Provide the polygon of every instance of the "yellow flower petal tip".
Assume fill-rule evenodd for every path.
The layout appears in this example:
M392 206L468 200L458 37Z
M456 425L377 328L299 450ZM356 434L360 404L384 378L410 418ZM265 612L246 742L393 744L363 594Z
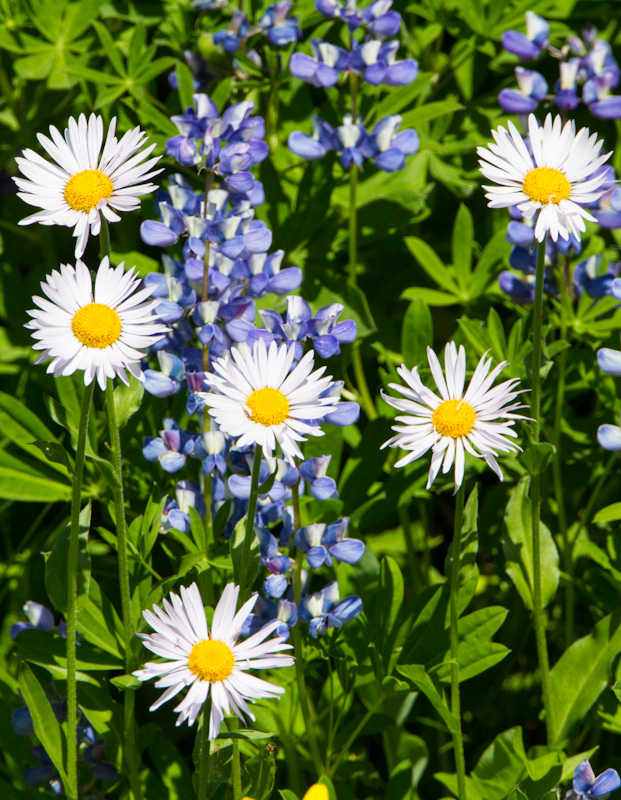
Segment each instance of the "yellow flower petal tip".
M325 785L321 784L315 784L309 788L304 797L303 800L329 800L329 794L328 789Z

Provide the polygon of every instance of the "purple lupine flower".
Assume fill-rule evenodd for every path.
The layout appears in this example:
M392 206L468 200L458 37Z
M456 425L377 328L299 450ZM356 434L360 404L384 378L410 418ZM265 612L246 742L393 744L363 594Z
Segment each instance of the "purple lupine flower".
M555 104L560 108L564 110L573 110L578 106L579 102L577 93L576 82L580 61L579 59L572 59L567 62L563 62L559 63L560 75L559 81L555 84Z
M398 115L389 115L376 124L369 135L364 140L360 149L366 158L372 158L378 168L388 172L392 172L404 168L406 156L414 154L419 148L419 137L415 130L409 129L397 133L397 129L402 121L402 117Z
M298 610L298 617L301 622L309 625L309 633L315 638L324 633L330 628L339 627L357 617L362 611L362 601L356 594L339 601L338 583L334 581L319 592L304 596L300 602Z
M164 423L164 430L160 431L160 437L145 437L143 448L143 456L148 460L153 462L157 461L164 470L170 473L176 472L184 466L188 455L194 455L194 437L183 429L171 418L165 418Z
M345 536L350 518L346 517L332 524L316 523L300 528L295 535L295 545L306 554L306 558L311 568L316 569L325 564L332 567L332 558L345 563L352 564L357 562L363 555L365 546L362 541Z
M335 132L331 125L320 118L312 115L311 119L312 131L312 135L310 136L299 131L295 131L290 134L288 140L288 146L291 151L296 154L307 160L314 160L323 157L328 151L335 150L337 146Z
M293 75L317 87L330 88L338 82L340 74L349 68L349 53L342 48L313 37L310 41L313 56L309 56L298 52L293 54L290 61L290 70Z
M526 35L513 30L505 31L502 35L501 42L502 46L505 50L518 56L520 60L527 61L537 57L547 45L549 34L549 24L542 18L531 11L526 11Z
M383 43L378 40L372 40L356 46L350 56L349 69L362 74L364 80L371 85L376 86L383 84L390 86L401 86L408 85L414 81L418 73L418 63L412 59L406 59L396 62L396 56L399 46L399 41L388 41Z
M27 622L17 622L11 625L10 632L11 639L14 639L23 630L35 628L47 631L53 631L57 630L53 613L46 607L34 601L28 601L24 604L23 608L28 620Z
M249 34L249 24L246 16L243 12L236 10L227 28L217 31L213 37L214 44L221 45L226 52L232 54L236 52L240 47L242 41L247 39Z
M322 501L331 498L338 498L338 494L336 482L331 478L327 476L327 472L331 459L330 454L318 457L310 458L306 460L299 465L299 473L303 480L309 484L310 493L318 500Z
M278 619L282 624L276 628L277 634L285 641L289 640L290 629L297 623L297 611L295 603L283 598L278 599L277 603L259 596L252 612L245 620L242 629L242 636L249 636L259 631L267 624Z
M268 6L259 20L258 24L265 34L269 42L280 47L297 42L301 37L301 30L297 16L288 16L293 4L290 0L281 0Z
M188 480L177 481L174 500L169 497L165 504L160 525L160 532L165 533L173 528L187 534L191 529L191 524L189 512L190 508L194 508L202 520L206 515L206 505L198 484Z
M515 70L515 75L518 85L518 89L504 89L499 93L498 100L500 106L506 113L525 114L533 112L537 107L539 103L546 95L548 91L548 85L541 73L518 66Z
M574 270L573 277L574 284L580 294L583 290L590 298L599 299L612 294L612 287L613 283L618 277L619 272L621 269L621 263L617 263L609 265L605 273L601 275L601 269L603 261L603 254L596 254L578 263Z
M618 789L621 785L621 779L615 769L608 768L596 778L589 761L585 759L575 769L573 779L573 786L566 796L567 800L570 798L586 798L586 800L594 800L597 798L604 800L608 797L610 793Z

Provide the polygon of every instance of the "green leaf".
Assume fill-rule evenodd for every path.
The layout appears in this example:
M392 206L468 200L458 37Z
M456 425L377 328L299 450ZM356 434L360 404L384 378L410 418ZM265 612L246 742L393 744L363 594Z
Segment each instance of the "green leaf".
M420 299L432 306L446 306L457 305L459 301L459 297L442 291L421 287L411 287L404 290L401 295L401 299L411 300Z
M20 690L32 717L35 733L57 770L63 782L67 781L64 765L66 758L66 744L63 739L62 730L46 695L35 675L27 664L22 663L20 667L19 682Z
M247 516L244 516L236 525L230 540L230 554L233 566L233 573L234 581L238 584L242 573L243 551ZM250 551L249 562L246 568L246 586L252 586L260 568L260 554L259 541L255 531L253 529Z
M621 650L621 611L616 611L603 619L594 627L590 634L576 641L566 650L550 672L550 680L553 691L550 699L552 715L552 742L563 748L577 733L584 723L590 710L610 681L613 661Z
M108 59L113 67L120 76L125 76L126 72L124 66L122 58L114 40L106 27L100 21L94 20L91 23L95 29Z
M263 747L258 753L251 758L245 761L244 768L250 780L250 794L253 800L268 800L271 798L275 780L276 765L274 756L267 747Z
M48 463L52 461L52 468L66 475L66 468L58 462L54 463L41 449L36 449L32 446L38 441L45 442L55 441L56 437L41 421L39 417L18 400L10 395L0 392L0 431L17 446L24 450L39 460Z
M464 291L469 293L471 273L472 250L474 241L474 230L472 217L467 207L463 204L461 204L458 211L453 229L452 242L452 257L458 283Z
M531 504L526 492L528 481L523 479L513 490L505 514L506 531L502 541L506 562L506 570L513 581L525 605L531 611L533 607L533 569ZM559 582L559 554L553 538L547 526L541 521L540 526L542 590L542 602L544 607L554 598Z
M129 673L121 676L115 677L110 679L110 683L120 690L122 691L135 690L142 686L142 682Z
M194 92L193 77L192 73L188 66L182 61L178 61L175 70L177 78L179 96L183 114L188 107L193 106L193 96Z
M45 456L48 461L60 464L64 466L68 472L72 472L72 467L69 455L61 443L37 440L31 443L40 450Z
M431 313L427 304L421 299L415 299L410 304L404 316L401 335L401 351L404 363L410 368L424 362L426 355L426 347L433 345L433 323Z
M114 403L119 429L122 428L129 419L140 407L144 393L144 384L132 375L129 375L129 387L121 383L114 390Z
M463 109L463 105L455 100L444 100L442 101L427 103L412 110L404 114L402 123L403 129L411 126L415 127L431 120L453 114L457 111Z
M56 634L36 628L22 630L14 641L20 655L23 659L44 667L50 671L56 677L62 676L66 680L66 641ZM80 643L77 652L77 671L100 671L105 672L122 668L122 659L106 653L101 653L91 648L84 643Z
M399 665L395 668L405 679L413 684L420 691L426 696L447 726L450 732L457 729L457 718L451 713L443 696L442 689L436 685L431 677L422 665L412 664L414 665Z
M77 622L78 631L83 635L85 640L105 651L121 661L124 644L124 633L122 623L113 605L107 597L101 590L97 582L91 577L89 588L89 599L78 615Z
M621 520L621 502L616 502L601 509L596 513L593 519L594 523L606 523Z
M30 472L21 471L0 465L0 498L21 502L53 502L61 500L69 500L71 496L71 486L67 483L62 483L39 474L34 474Z
M423 240L417 237L405 237L404 242L418 263L434 282L449 292L457 294L459 290L452 273L452 270L444 264L433 249ZM406 293L413 290L407 289L402 295L402 297L407 297Z
M111 462L93 453L86 453L86 458L93 462L99 472L110 487L112 489L121 487L121 483L117 472Z
M464 682L489 669L504 659L510 652L509 648L502 644L494 642L486 642L474 644L460 642L458 659L460 667L459 676L460 682ZM450 662L445 662L433 670L433 674L441 681L449 683L451 679L451 667Z
M379 643L380 652L383 664L384 674L388 673L393 652L394 644L400 624L399 613L403 607L404 585L402 573L397 563L390 556L385 556L381 562L378 592L383 601L377 604L374 620L375 624L375 642Z
M70 523L63 530L57 539L51 551L45 555L45 581L47 594L56 609L64 613L68 611L68 567L70 543ZM88 535L90 527L91 511L90 501L80 513L78 533L78 553L76 599L76 609L79 610L85 606L88 599L91 564L88 549Z
M275 738L276 734L272 732L266 732L248 729L243 728L235 731L227 731L221 730L219 734L214 738L219 739L242 739L252 741Z

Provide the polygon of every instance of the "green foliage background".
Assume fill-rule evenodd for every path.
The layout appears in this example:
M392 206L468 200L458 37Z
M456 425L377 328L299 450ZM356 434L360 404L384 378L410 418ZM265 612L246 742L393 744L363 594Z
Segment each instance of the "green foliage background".
M25 315L45 273L73 259L73 242L67 229L17 226L28 209L14 194L15 157L22 148L38 148L35 134L83 112L118 117L121 132L139 124L162 149L176 129L169 120L189 99L183 51L195 50L208 60L214 79L207 91L219 106L247 97L267 119L271 157L259 167L267 199L260 210L288 264L304 268L303 296L316 308L338 300L358 325L365 371L375 398L403 361L429 378L424 350L429 343L438 351L451 337L467 346L470 367L484 351L510 362L506 375L528 381L530 316L499 291L496 276L507 264L506 215L486 209L475 152L502 118L497 102L499 88L513 85L514 59L499 48L503 30L521 27L529 9L551 20L553 41L592 22L621 57L621 24L616 3L583 0L430 0L394 3L404 18L403 49L421 65L415 84L388 92L366 86L360 110L368 129L389 112L420 133L421 148L402 171L390 175L365 166L358 188L360 288L347 283L348 178L330 158L301 166L285 145L291 130L309 131L312 112L334 123L346 110L342 91L318 91L291 77L285 66L290 51L281 51L282 71L272 80L242 58L247 76L232 75L229 58L212 46L210 34L224 23L218 12L197 13L188 2L0 0L0 355L3 392L0 396L0 603L0 792L18 800L40 796L21 779L31 742L14 736L7 719L18 705L18 667L22 660L42 679L63 679L61 639L32 630L12 644L8 631L28 598L62 607L62 587L51 582L41 554L49 552L67 524L70 477L64 448L75 437L81 381L66 378L55 381L33 362ZM592 753L596 772L620 765L621 709L614 690L621 647L621 565L618 463L596 444L597 425L619 418L618 385L596 368L595 351L600 346L618 347L621 314L611 297L595 303L584 295L571 310L566 341L560 338L559 302L548 299L543 406L547 441L560 436L562 459L543 476L544 570L558 748L546 748L530 614L532 565L525 500L527 465L537 454L525 444L524 457L503 460L504 484L478 464L469 465L468 483L473 492L467 510L462 577L462 704L471 800L551 798L554 787L570 778L580 755ZM449 713L442 698L448 675L447 591L442 578L454 513L448 479L426 492L426 459L395 471L395 452L378 450L389 434L392 411L378 398L378 415L307 446L306 456L329 452L341 499L304 506L309 521L350 515L351 529L368 547L359 565L337 567L342 596L354 591L364 600L365 614L341 633L308 647L307 678L318 714L317 728L338 800L369 798L440 798L454 792ZM179 394L167 403L118 391L119 406L136 412L123 432L136 613L206 567L193 537L159 537L151 520L173 482L141 457L142 440L160 429L164 415L184 421L184 398ZM93 725L105 736L108 758L119 765L120 692L132 682L122 676L120 622L111 598L116 598L116 559L110 509L95 505L88 548L92 577L77 624L82 632L80 702ZM260 707L256 729L275 733L271 740L242 743L255 800L287 787L301 795L314 778L293 684L277 709ZM148 800L191 797L193 731L174 728L170 708L149 715L154 690L144 687L137 696ZM159 252L140 243L139 221L156 216L149 197L138 212L112 227L113 260L137 265L142 274L159 269ZM99 407L92 423L85 499L106 500L106 473L94 454L105 452L103 413ZM607 262L618 261L619 234L590 226L581 258L603 252ZM297 0L305 40L337 34L309 0ZM596 121L581 110L575 121L597 129L608 150L617 146L619 123ZM351 354L345 353L334 373L352 382ZM178 67L184 104L166 79ZM228 566L226 549L215 560L224 580ZM560 374L566 383L561 407L555 402ZM97 241L91 241L85 258L96 263ZM24 669L19 687L37 692ZM171 159L163 159L167 174L181 170ZM611 159L619 174L621 154Z

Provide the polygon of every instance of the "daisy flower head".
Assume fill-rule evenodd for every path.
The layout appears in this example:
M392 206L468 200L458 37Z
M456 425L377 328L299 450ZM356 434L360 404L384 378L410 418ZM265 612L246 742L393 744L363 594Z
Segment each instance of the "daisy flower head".
M605 171L598 171L612 153L600 155L603 142L583 127L577 134L574 121L568 121L563 125L559 115L554 118L549 114L541 128L535 116L531 114L528 121L530 151L514 124L508 122L508 131L502 126L491 132L495 142L477 148L481 173L497 185L484 187L489 208L503 208L517 206L526 219L530 219L538 213L535 229L535 238L541 242L548 232L555 243L559 236L567 240L572 233L580 240L582 232L586 231L585 220L597 221L583 206L596 202L603 193L601 187L606 179Z
M427 486L429 490L441 467L446 474L454 464L455 492L460 487L464 477L465 453L484 459L502 481L503 476L496 459L499 452L512 453L522 449L506 437L518 437L513 428L514 420L527 418L513 412L525 406L515 401L521 391L514 390L519 381L515 379L493 386L494 381L508 363L502 361L491 371L492 359L482 355L465 392L466 354L463 346L458 347L453 342L446 344L444 373L435 353L428 346L427 353L430 367L439 395L424 386L415 367L410 371L403 364L397 371L407 385L388 384L404 397L396 398L381 392L386 402L403 413L395 419L402 424L391 427L397 434L382 445L400 448L408 452L394 466L401 467L419 458L431 449L432 454Z
M82 113L77 121L71 117L63 136L54 126L50 126L50 137L37 133L39 142L52 159L53 163L28 148L15 160L24 177L13 178L19 189L18 196L28 204L42 209L22 220L18 223L25 226L36 222L46 225L62 225L74 228L73 235L76 239L75 257L80 258L85 250L89 234L98 235L101 227L101 214L109 223L121 220L117 212L134 211L139 205L139 197L153 192L157 187L146 181L163 170L152 170L160 157L147 158L154 148L155 143L140 151L147 135L137 127L125 133L119 142L115 134L116 118L112 118L104 144L104 119L92 113L88 121Z
M238 446L260 444L266 456L270 458L278 443L286 460L292 463L296 456L303 458L297 442L306 441L306 437L324 435L319 426L311 424L333 411L339 402L339 395L328 396L333 385L331 376L323 377L325 366L313 371L314 361L313 351L307 352L292 370L295 348L285 343L279 346L273 341L268 348L263 340L258 340L252 350L246 345L231 348L231 356L216 359L213 374L206 374L205 379L212 392L197 394L204 400L221 431L238 438Z
M179 713L177 727L187 720L189 725L193 725L211 689L210 739L217 737L224 714L232 712L245 723L244 715L256 720L247 703L262 698L272 698L284 693L285 689L249 674L249 669L269 669L294 665L294 659L282 652L293 648L280 637L268 638L281 623L275 619L244 641L238 642L244 622L251 613L258 597L254 595L237 611L239 587L231 583L226 586L215 609L210 632L200 592L194 582L190 587L181 587L180 596L170 593L170 600L164 599L161 608L154 604L153 611L145 610L142 615L155 634L139 634L145 647L167 661L146 663L144 668L133 673L141 681L157 678L156 687L166 689L149 710L154 711L188 686L189 691L174 710Z
M83 369L85 386L96 378L102 390L106 387L107 379L117 376L127 385L127 370L138 379L143 379L140 361L144 356L144 351L157 341L167 329L152 312L160 301L148 299L155 287L139 288L141 281L132 268L125 273L123 262L115 268L111 267L107 255L101 262L93 284L91 273L83 262L78 261L76 267L64 265L47 276L41 287L46 297L32 297L37 308L26 312L33 318L25 326L33 331L34 349L43 351L37 358L35 364L52 359L46 371L58 376L66 376Z

